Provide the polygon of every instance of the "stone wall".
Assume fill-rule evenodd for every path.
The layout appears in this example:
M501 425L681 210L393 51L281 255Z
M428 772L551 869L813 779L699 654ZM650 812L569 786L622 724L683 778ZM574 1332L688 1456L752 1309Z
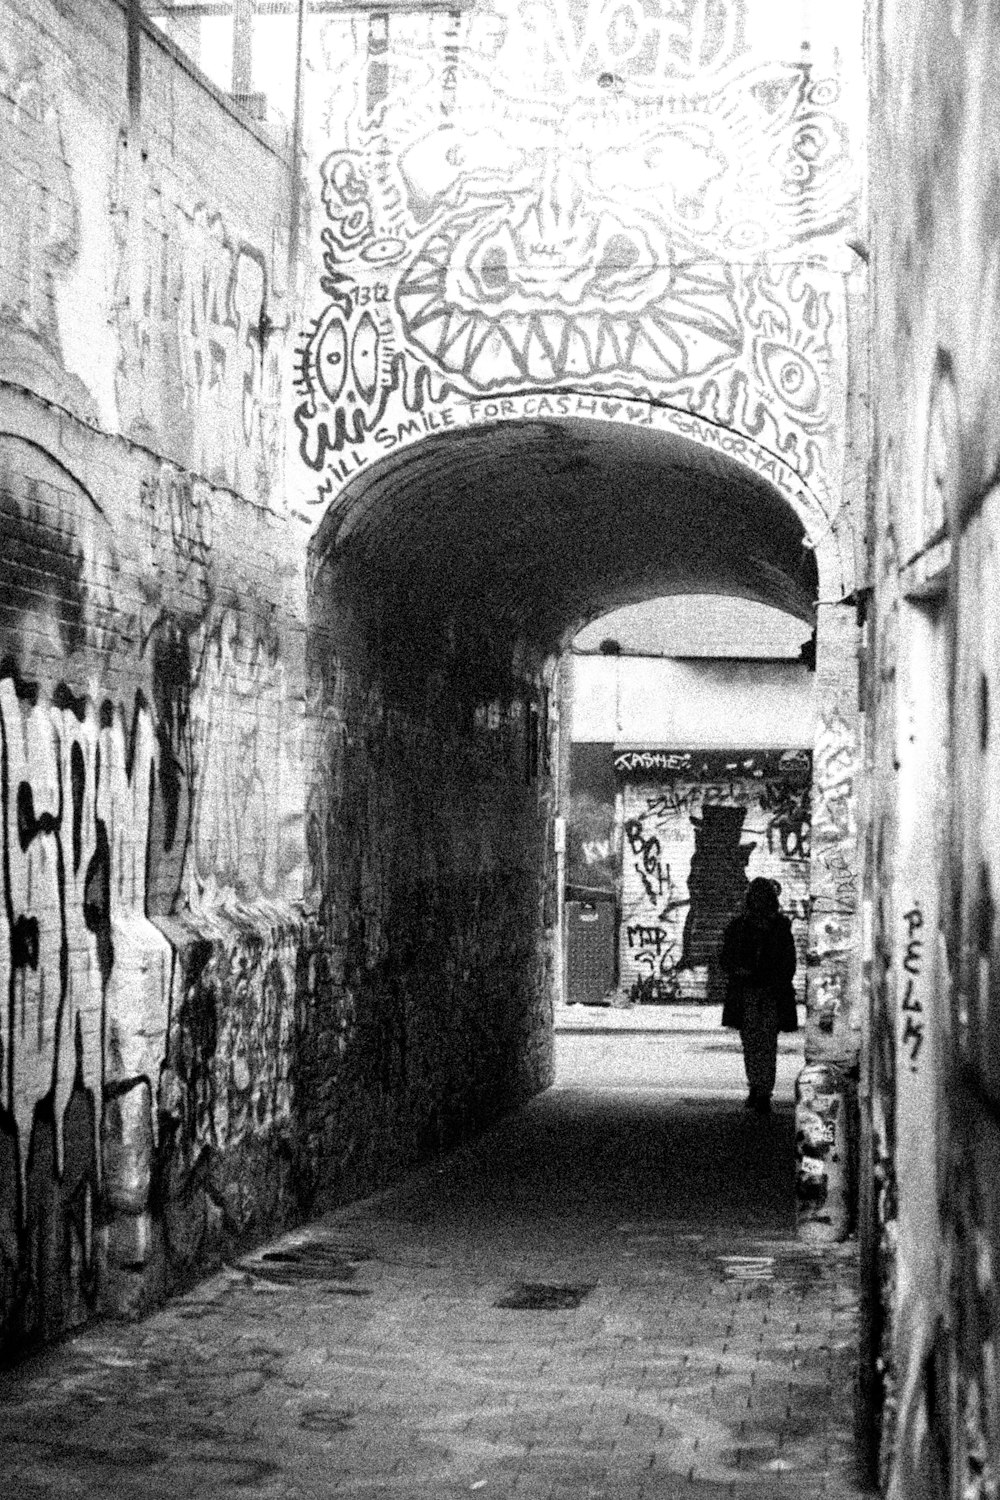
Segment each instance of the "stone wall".
M924 3L903 7L883 3L872 10L871 250L874 294L871 567L874 590L864 660L870 798L866 896L871 1013L864 1239L867 1311L862 1379L864 1392L881 1416L868 1438L884 1489L893 1497L993 1496L1000 1467L1000 1324L995 1271L1000 1245L998 1034L1000 955L994 902L1000 882L997 743L997 467L1000 450L1000 242L995 185L1000 175L1000 112L994 81L1000 22L994 6Z

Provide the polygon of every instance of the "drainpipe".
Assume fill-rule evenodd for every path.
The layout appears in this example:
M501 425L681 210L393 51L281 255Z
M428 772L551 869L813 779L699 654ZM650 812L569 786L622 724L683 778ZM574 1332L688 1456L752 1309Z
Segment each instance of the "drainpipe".
M556 935L554 959L554 999L557 1006L566 1005L566 944L567 940L565 910L566 851L566 829L569 812L573 677L573 658L568 650L560 660L557 671L557 695L558 733L556 767L555 829L556 845Z
M127 53L127 94L129 110L130 134L134 132L137 142L141 108L141 55L142 15L141 0L128 0L126 15Z
M299 164L302 146L303 128L303 96L302 83L304 31L306 0L297 0L295 67L290 178L290 198L288 252L288 281L293 293L297 285L296 271L298 256L301 216Z
M254 8L253 0L233 0L232 69L231 93L245 102L252 89L252 55Z

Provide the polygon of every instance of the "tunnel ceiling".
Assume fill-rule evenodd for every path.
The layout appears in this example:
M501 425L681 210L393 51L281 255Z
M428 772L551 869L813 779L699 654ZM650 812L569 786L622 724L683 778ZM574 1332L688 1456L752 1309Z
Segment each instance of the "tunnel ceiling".
M621 604L671 593L717 593L744 596L809 620L816 599L816 567L797 516L777 491L732 460L672 433L596 422L512 421L434 437L359 474L328 514L315 541L318 555L336 566L337 575L375 592L402 630L448 616L462 619L475 632L526 638L543 651L552 651L579 625Z

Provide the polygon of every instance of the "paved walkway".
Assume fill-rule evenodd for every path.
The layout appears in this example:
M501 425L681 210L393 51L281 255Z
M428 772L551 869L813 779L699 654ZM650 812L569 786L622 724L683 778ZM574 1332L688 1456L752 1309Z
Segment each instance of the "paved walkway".
M649 1034L663 1031L685 1033L695 1031L719 1032L721 1007L718 1003L712 1005L686 1002L671 1004L622 1005L562 1004L555 1006L554 1019L556 1032L636 1032ZM798 1012L801 1026L805 1019L805 1006L799 1005Z
M311 1500L325 1496L578 1500L595 1497L767 1500L854 1500L850 1392L856 1307L853 1254L847 1247L817 1252L792 1240L793 1120L789 1095L768 1121L745 1116L735 1095L738 1057L712 1053L721 1082L714 1096L609 1076L591 1038L560 1039L563 1083L475 1143L442 1159L381 1196L330 1215L220 1273L139 1326L106 1326L67 1341L0 1379L0 1494L13 1500L72 1500Z

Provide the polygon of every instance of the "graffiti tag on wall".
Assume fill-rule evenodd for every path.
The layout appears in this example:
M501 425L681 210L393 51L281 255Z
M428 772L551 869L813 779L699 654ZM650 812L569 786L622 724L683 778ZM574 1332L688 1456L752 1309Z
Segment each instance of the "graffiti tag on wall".
M760 874L781 884L781 905L792 920L800 958L799 989L804 983L804 959L809 909L809 858L810 850L809 755L808 751L724 753L622 751L625 807L620 971L622 987L644 1000L720 998L717 959L723 928L742 902L749 880ZM662 756L674 761L668 774L649 763ZM691 780L699 774L727 773L724 780ZM637 777L624 762L625 756L636 758Z
M118 925L145 918L147 845L155 752L151 719L143 699L137 697L129 724L123 709L58 694L53 702L35 694L21 698L11 677L0 678L0 738L2 742L3 867L6 875L0 946L0 983L4 998L2 1099L24 1141L29 1140L36 1103L51 1092L57 1122L62 1117L77 1070L77 1045L84 1084L100 1096L104 1017L101 1002L113 969ZM145 1037L159 1062L162 1051L154 1033ZM145 934L155 948L155 929Z
M0 1340L34 1339L85 1318L96 1290L95 1235L100 1224L124 1214L139 1263L149 1247L153 1160L164 1117L183 1124L173 1184L185 1205L200 1193L182 1171L204 1171L205 1150L225 1154L282 1129L291 1107L289 1052L294 1017L296 929L290 917L275 937L272 929L302 858L289 807L297 785L282 638L266 600L219 585L217 522L232 516L233 498L167 463L144 459L126 470L136 490L116 528L95 498L51 452L21 435L1 433L0 506L7 545L7 587L0 612L0 1265ZM244 1223L250 1200L224 1205L232 1223ZM189 1087L182 1090L157 1094L167 1075ZM189 1227L181 1237L190 1248L202 1242Z
M143 180L136 191L122 165L113 203L119 250L115 311L120 350L116 387L122 425L137 438L152 437L184 466L209 480L265 501L271 495L281 458L282 299L276 299L274 270L280 249L276 242L271 253L236 236L219 213L203 204L173 204L161 184Z

